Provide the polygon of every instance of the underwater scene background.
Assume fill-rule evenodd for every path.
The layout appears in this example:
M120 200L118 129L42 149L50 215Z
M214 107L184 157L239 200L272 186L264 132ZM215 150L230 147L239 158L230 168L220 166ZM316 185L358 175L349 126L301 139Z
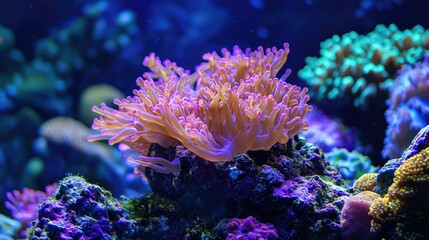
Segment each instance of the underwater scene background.
M271 0L97 1L15 1L0 1L0 239L348 239L429 239L429 24L429 2L413 0Z

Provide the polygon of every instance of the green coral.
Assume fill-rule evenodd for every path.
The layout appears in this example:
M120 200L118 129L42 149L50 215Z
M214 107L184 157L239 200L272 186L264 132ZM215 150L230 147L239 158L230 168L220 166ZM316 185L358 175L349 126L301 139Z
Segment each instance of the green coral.
M413 64L421 59L426 51L429 49L429 31L418 25L408 30L400 31L396 25L392 24L388 26L382 25L377 25L374 31L364 35L360 35L356 32L352 31L341 36L335 35L321 43L320 57L310 57L306 58L306 66L298 72L299 77L306 81L311 87L310 92L315 99L319 101L326 100L340 100L348 107L351 103L357 108L365 109L370 99L383 92L387 97L387 90L392 84L397 72L403 64Z
M92 85L84 89L80 96L79 101L79 117L82 122L89 126L92 122L98 115L91 110L92 106L99 105L103 102L107 104L111 102L116 98L120 99L124 98L124 94L120 90L113 86L108 84L103 83L99 84Z

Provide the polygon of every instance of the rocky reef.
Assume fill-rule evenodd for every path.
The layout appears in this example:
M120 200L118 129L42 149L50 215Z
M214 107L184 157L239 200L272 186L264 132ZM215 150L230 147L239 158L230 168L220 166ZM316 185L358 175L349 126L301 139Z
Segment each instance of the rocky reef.
M339 239L341 234L340 221L340 212L349 193L342 185L343 181L338 171L330 166L318 148L297 136L287 144L277 144L269 151L257 151L236 156L232 161L224 163L215 163L206 161L187 150L183 146L167 149L155 145L151 147L151 154L161 156L174 152L181 162L180 175L158 173L149 167L144 170L153 192L140 198L124 198L120 200L113 199L108 191L87 182L81 177L68 177L60 181L58 188L54 194L41 204L37 218L29 232L28 239L76 238L109 239L175 239L179 237L185 239L239 239L258 235L264 239Z

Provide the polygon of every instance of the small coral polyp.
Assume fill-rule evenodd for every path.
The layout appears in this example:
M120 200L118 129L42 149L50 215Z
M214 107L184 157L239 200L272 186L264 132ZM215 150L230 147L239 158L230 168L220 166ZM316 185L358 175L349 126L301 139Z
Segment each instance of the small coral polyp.
M307 121L303 119L312 108L308 103L307 88L302 88L288 83L284 80L290 71L286 71L285 75L279 79L277 74L286 61L289 51L289 46L286 42L283 49L269 48L265 50L261 47L252 52L249 48L244 51L235 45L232 52L222 49L222 57L215 53L208 53L203 56L204 62L191 74L168 60L162 62L153 53L144 59L143 64L151 70L137 79L137 85L141 88L133 91L134 96L113 102L119 106L117 110L103 104L100 108L95 106L93 110L102 116L95 120L92 127L101 133L88 137L89 141L109 139L109 145L121 142L128 145L135 151L141 154L140 159L131 159L131 161L164 173L178 173L177 161L153 161L147 156L149 144L158 144L164 148L182 145L195 154L211 162L224 162L232 160L234 156L252 150L268 150L277 142L284 144L301 130L307 129Z

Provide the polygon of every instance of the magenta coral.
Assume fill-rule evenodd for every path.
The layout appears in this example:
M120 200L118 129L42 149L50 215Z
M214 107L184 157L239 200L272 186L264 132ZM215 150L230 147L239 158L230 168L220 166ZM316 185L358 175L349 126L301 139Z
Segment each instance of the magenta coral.
M273 225L261 223L255 218L251 216L244 219L240 219L236 218L230 220L227 225L228 233L226 240L239 240L244 239L253 240L268 239L266 240L273 239L278 239L278 235Z
M45 192L31 189L25 187L22 191L15 190L11 192L7 192L6 195L8 201L6 201L5 206L11 211L11 215L14 219L18 220L21 224L23 229L30 227L32 221L38 218L37 216L39 205L49 197L56 191L58 185L55 183L47 186L46 185ZM21 235L25 236L25 231L23 231Z
M348 128L338 119L334 119L327 115L321 110L313 106L313 110L308 114L306 118L308 122L311 127L306 132L302 132L302 134L306 139L307 141L312 143L320 148L325 152L330 152L334 150L334 148L345 148L350 151L356 148L356 143L355 134L353 130Z
M379 194L369 191L365 191L357 194L348 198L345 203L341 213L341 223L342 233L343 239L355 240L366 240L375 239L375 234L370 232L371 222L371 218L368 214L370 209L371 203L376 199L380 198Z
M303 119L311 108L308 104L307 88L300 88L275 77L286 61L289 50L288 44L284 44L284 49L271 48L264 51L262 47L252 52L249 48L244 51L235 46L232 53L223 48L222 57L213 52L202 57L208 62L202 63L193 74L189 74L173 62L167 61L162 62L153 54L145 58L144 63L152 72L146 73L136 81L140 89L133 91L134 96L121 100L115 99L114 103L119 106L118 111L103 104L100 108L94 106L93 110L102 116L93 123L93 129L100 131L99 135L89 136L88 141L108 139L110 145L121 142L128 145L135 151L143 155L138 159L131 159L132 162L166 173L171 172L178 174L178 161L172 162L146 157L149 145L155 143L165 147L182 145L195 154L209 161L216 162L230 161L234 156L252 150L268 150L277 142L284 144L299 131L307 129L307 122Z

